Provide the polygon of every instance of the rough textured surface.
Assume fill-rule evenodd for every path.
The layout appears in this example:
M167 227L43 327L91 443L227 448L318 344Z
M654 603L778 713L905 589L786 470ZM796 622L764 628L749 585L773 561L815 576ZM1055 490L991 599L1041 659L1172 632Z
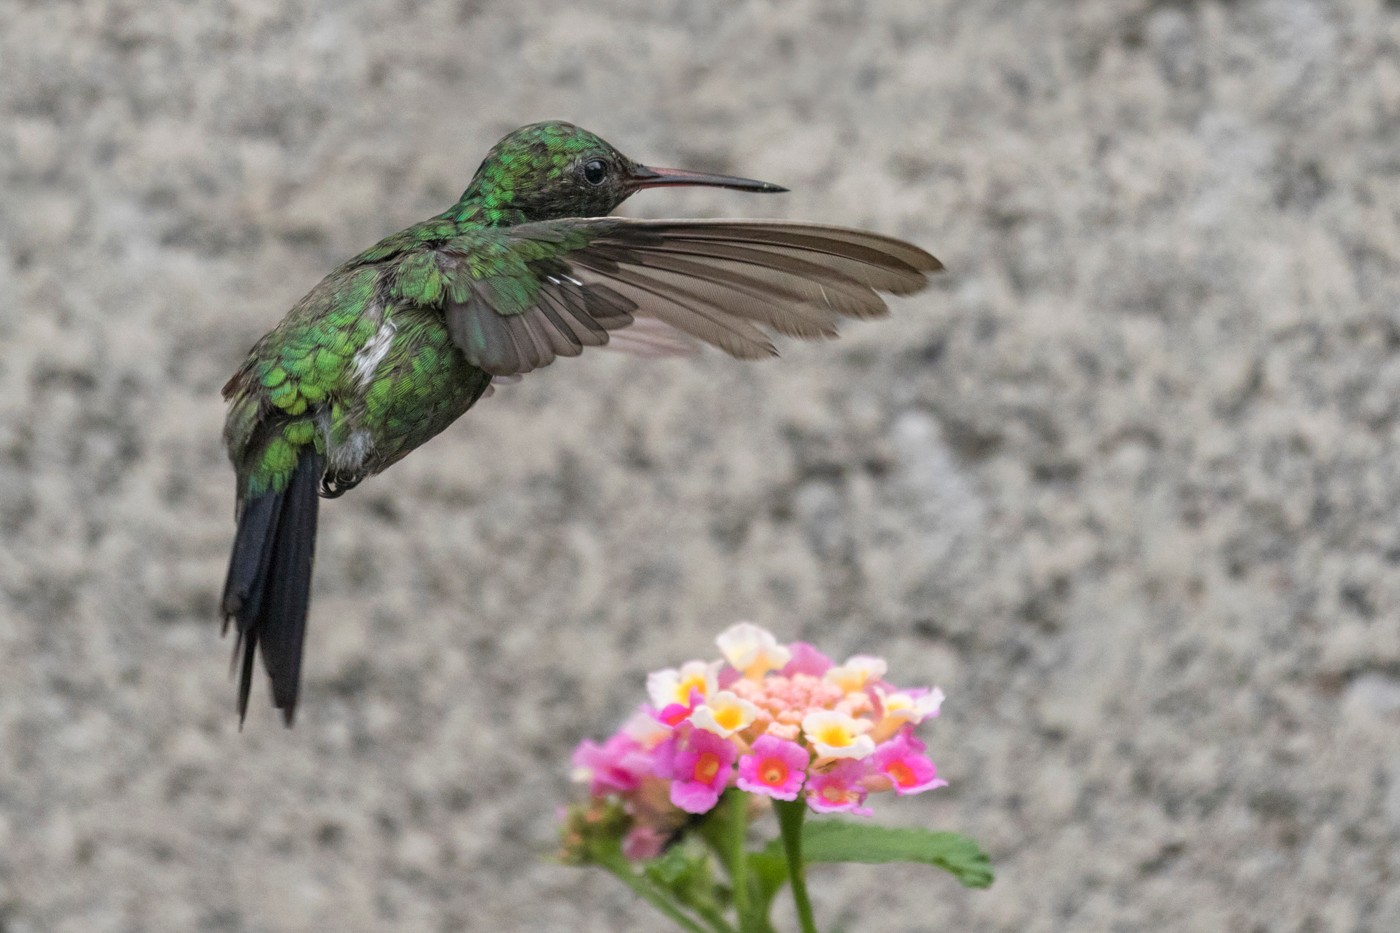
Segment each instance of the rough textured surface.
M0 928L9 933L198 930L656 930L651 914L606 878L546 862L573 743L608 731L639 696L645 670L712 651L712 634L742 616L840 652L887 653L898 682L939 681L951 697L929 739L951 788L882 809L879 819L963 829L988 843L1001 872L990 892L965 892L919 869L822 871L817 909L841 930L1400 930L1400 75L1400 9L1380 0L1219 2L743 2L722 14L695 2L514 4L47 1L0 4L0 287L0 719ZM795 189L785 198L655 191L632 201L631 214L787 216L868 226L925 244L954 270L938 288L831 346L791 346L780 363L645 363L607 354L559 364L499 394L393 471L324 509L302 717L285 732L261 696L240 735L214 607L233 524L217 389L254 339L339 259L449 204L500 132L544 116L576 119L643 160L768 177Z

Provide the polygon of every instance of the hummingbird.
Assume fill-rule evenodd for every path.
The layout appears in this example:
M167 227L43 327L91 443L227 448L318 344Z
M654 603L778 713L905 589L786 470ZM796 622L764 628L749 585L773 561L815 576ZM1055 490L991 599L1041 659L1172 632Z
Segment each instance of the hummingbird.
M223 438L236 474L236 530L222 602L225 632L234 623L240 727L246 717L256 653L269 676L273 702L291 727L297 705L320 498L335 498L396 462L442 431L502 382L603 345L645 356L689 355L704 343L742 360L777 356L772 337L832 338L841 317L873 318L888 314L881 292L902 296L919 290L942 264L917 246L885 235L840 227L767 220L638 220L607 216L641 189L693 185L773 194L786 188L753 179L650 166L633 161L597 135L569 123L553 121L526 125L506 135L489 152L458 201L441 214L393 234L331 271L258 342L221 392L229 404Z

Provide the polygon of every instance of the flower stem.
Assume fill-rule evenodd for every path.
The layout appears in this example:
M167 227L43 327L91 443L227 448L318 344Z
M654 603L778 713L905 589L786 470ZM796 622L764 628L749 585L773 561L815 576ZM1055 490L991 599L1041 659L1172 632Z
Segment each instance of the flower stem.
M778 818L794 901L802 933L817 933L815 922L805 880L805 866L802 853L802 828L807 809L805 802L800 799L793 801L773 801Z
M746 839L747 835L747 800L745 795L731 791L724 802L729 807L726 841L726 860L731 880L735 908L742 932L749 933L755 929L750 896L750 887L747 869Z
M597 863L620 879L635 893L673 921L688 933L711 933L687 916L663 894L654 888L634 872L625 859L620 854L615 858L600 858Z

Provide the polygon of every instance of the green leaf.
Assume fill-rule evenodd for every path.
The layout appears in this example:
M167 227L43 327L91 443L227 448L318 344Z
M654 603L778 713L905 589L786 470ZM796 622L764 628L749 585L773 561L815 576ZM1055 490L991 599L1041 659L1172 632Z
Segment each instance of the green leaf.
M655 859L645 863L644 874L654 884L670 893L677 902L694 909L703 915L718 915L728 894L718 885L711 866L711 858L708 851L682 843L672 847Z
M985 888L991 885L994 877L989 858L973 840L955 833L931 831L919 828L894 828L836 820L808 821L803 831L803 856L808 863L854 862L872 864L911 862L926 864L946 870L967 888ZM782 858L782 847L776 841L767 847L764 854Z

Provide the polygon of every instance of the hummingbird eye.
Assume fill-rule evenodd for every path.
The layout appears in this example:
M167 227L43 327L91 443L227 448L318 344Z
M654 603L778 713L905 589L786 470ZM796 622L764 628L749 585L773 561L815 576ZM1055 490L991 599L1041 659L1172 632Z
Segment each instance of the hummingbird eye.
M583 179L589 184L595 186L601 185L608 178L608 165L603 159L591 159L583 163L581 170Z

